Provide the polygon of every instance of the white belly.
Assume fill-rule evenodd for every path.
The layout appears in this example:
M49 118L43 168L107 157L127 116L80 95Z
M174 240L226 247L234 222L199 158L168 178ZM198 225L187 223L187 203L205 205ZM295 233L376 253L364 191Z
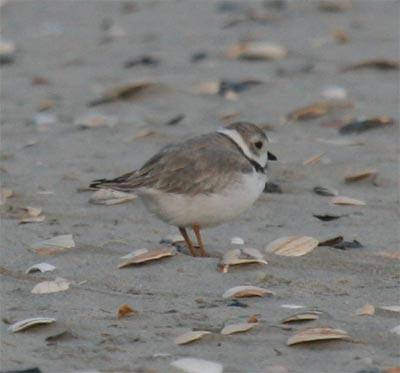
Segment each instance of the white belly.
M244 174L241 180L218 193L210 194L201 194L189 196L183 194L167 193L158 191L154 189L144 188L137 191L144 201L147 208L163 221L169 224L182 227L191 226L198 223L201 227L214 226L223 223L235 217L252 205L257 199L263 191L267 179L265 175L254 172L250 174Z

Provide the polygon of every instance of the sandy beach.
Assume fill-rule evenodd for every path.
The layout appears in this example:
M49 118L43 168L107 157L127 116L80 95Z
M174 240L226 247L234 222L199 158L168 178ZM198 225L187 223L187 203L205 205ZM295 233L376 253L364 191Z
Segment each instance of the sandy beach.
M38 368L42 373L96 372L173 373L186 371L172 366L173 361L190 357L222 364L224 373L361 373L400 372L400 356L399 231L399 0L331 1L193 1L173 0L127 1L8 0L1 3L1 37L16 46L1 62L1 252L1 372ZM157 249L166 245L160 241L179 232L150 215L139 198L116 205L90 204L94 192L87 189L93 179L115 177L138 168L162 146L217 129L236 120L250 121L265 129L270 141L270 150L279 158L269 166L269 181L279 186L281 193L264 193L253 207L233 221L202 233L211 258L192 258L181 244L175 256L120 269L121 257L139 248ZM266 246L276 239L291 236L311 236L321 242L342 235L344 246L320 246L303 256L293 257L265 253ZM238 247L257 248L269 263L231 266L226 274L216 270L223 253ZM340 329L349 335L344 339L287 345L288 339L300 329L321 327ZM44 256L32 251L32 244L61 235L72 235L76 246ZM273 296L223 299L224 291L240 284L267 288ZM58 276L71 283L68 290L46 294L32 294L33 287L43 281L54 281ZM33 317L56 318L55 322L14 333L8 329L15 322ZM331 196L317 195L312 189L318 185L364 204L334 205ZM239 334L221 335L221 328L232 323L246 323L250 318L258 320L254 329ZM212 332L188 345L177 345L174 338L193 329ZM316 309L319 317L312 321L282 324L283 318ZM28 268L42 261L56 266L55 271L25 273ZM126 304L138 311L117 320L118 308ZM374 306L369 315L354 315L366 304ZM342 129L353 122L360 125L356 133ZM21 224L21 220L36 214L36 222ZM244 245L231 244L233 236L243 238ZM245 53L253 43L262 48Z

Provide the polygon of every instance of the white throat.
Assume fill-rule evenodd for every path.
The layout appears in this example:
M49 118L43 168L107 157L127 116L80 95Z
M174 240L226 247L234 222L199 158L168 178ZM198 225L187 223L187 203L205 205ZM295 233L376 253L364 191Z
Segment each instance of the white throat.
M268 155L266 154L262 154L258 156L251 152L248 145L243 139L241 135L234 129L226 129L224 128L219 130L216 132L223 134L227 136L236 143L243 152L249 159L253 160L259 164L263 167L265 167L267 160Z

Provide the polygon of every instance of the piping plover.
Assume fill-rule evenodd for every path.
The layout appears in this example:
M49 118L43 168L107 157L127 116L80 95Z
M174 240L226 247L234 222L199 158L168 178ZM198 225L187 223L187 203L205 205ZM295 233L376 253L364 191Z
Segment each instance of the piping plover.
M178 227L192 255L197 256L196 250L189 237L186 228L191 227L195 233L201 256L208 256L201 237L200 228L215 226L230 220L252 205L263 191L267 180L266 170L267 160L276 160L275 156L267 150L268 139L263 131L255 125L247 122L236 122L215 132L195 137L180 143L166 146L149 160L139 169L110 180L104 179L93 181L90 186L94 188L108 188L125 192L134 191L142 198L147 208L164 222Z

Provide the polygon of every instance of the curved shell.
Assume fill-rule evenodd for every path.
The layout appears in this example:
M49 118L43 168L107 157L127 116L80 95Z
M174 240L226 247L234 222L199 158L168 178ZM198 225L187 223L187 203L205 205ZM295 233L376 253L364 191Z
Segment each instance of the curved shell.
M224 292L223 297L224 298L233 298L252 297L257 296L261 297L265 295L270 295L274 294L270 291L264 288L253 286L237 286L229 289Z
M290 236L280 238L272 242L266 247L265 251L276 255L287 256L300 256L304 255L308 253L318 246L319 241L312 237L304 236Z

